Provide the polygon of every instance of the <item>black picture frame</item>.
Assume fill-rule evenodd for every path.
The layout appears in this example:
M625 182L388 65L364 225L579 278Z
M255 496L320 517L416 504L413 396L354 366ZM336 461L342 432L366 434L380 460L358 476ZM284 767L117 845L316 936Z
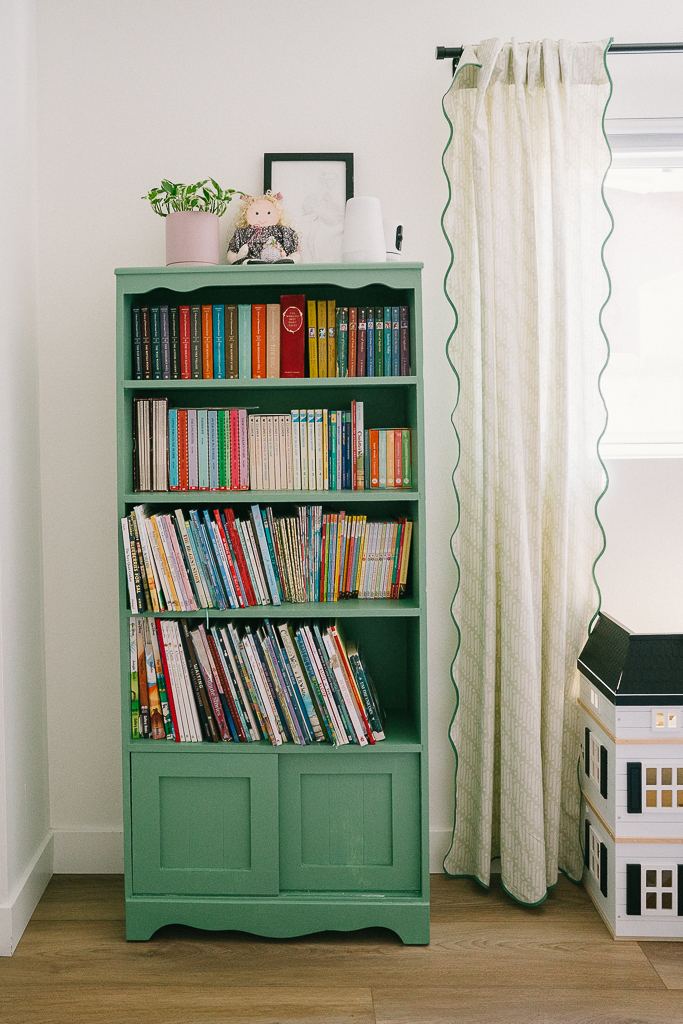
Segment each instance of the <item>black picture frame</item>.
M264 192L272 189L272 164L278 162L302 162L307 161L330 162L344 162L346 170L346 200L354 197L354 153L264 153Z
M354 159L352 153L265 153L264 158L264 190L282 194L284 208L289 222L297 232L301 259L305 263L339 263L342 259L342 244L346 203L354 194Z

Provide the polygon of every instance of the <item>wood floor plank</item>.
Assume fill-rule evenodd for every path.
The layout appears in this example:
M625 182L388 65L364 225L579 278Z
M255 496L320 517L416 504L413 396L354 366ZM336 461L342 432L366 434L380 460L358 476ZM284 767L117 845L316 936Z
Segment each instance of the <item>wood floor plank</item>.
M643 942L639 944L641 949L659 975L667 989L676 990L683 990L683 942Z
M125 920L124 880L122 875L85 875L59 874L52 877L34 914L32 920L36 921L59 920Z
M391 933L377 929L369 933L331 933L287 940L270 940L232 932L211 933L178 926L163 929L148 943L126 943L122 921L57 921L31 923L13 958L0 962L0 985L23 978L39 988L60 980L77 984L109 985L124 977L129 985L141 985L152 976L158 984L184 983L193 988L207 985L232 986L311 985L312 980L327 979L332 987L360 988L375 984L401 986L409 976L421 987L514 987L533 984L540 975L550 987L664 989L664 984L638 945L565 933L525 928L522 934L515 925L447 929L441 926L430 947L406 947Z
M570 988L553 988L545 985L539 987L499 989L467 988L373 988L373 999L377 1024L683 1024L683 1002L677 993L665 991L648 992L623 990L619 988L588 992Z
M309 987L189 988L184 985L159 985L151 982L143 986L116 985L103 987L83 986L76 992L70 984L60 983L30 995L30 1003L26 998L28 990L2 986L0 990L0 1020L5 1024L165 1024L277 1024L285 1020L289 1024L376 1024L370 989L330 989L326 987Z
M431 922L452 919L454 914L465 920L488 920L494 918L506 920L541 920L549 917L576 920L599 920L599 916L583 886L573 883L563 876L559 878L556 886L550 890L545 901L537 907L526 907L513 901L502 888L499 875L492 876L490 889L486 890L475 881L467 878L450 878L444 875L431 875Z

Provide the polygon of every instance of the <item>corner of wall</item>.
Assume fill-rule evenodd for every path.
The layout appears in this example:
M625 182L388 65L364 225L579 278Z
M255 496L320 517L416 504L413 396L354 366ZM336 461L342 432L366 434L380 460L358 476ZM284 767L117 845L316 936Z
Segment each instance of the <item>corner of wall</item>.
M10 956L14 953L26 927L53 873L53 836L50 832L43 841L29 867L5 905L0 906L0 956Z

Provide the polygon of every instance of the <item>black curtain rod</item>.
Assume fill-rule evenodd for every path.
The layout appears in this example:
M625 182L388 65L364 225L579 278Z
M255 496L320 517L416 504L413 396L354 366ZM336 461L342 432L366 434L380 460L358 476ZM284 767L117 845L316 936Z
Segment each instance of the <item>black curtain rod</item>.
M670 53L683 52L683 42L675 43L645 43L623 44L614 43L609 46L608 53ZM436 60L453 59L453 73L463 53L463 47L450 47L436 46Z

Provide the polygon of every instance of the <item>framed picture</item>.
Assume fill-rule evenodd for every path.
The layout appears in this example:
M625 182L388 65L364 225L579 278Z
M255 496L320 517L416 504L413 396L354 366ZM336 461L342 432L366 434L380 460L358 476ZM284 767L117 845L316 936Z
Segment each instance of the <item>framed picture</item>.
M264 189L282 194L284 207L299 235L303 262L312 263L340 263L346 200L353 197L354 184L353 173L353 153L265 153L264 158Z

